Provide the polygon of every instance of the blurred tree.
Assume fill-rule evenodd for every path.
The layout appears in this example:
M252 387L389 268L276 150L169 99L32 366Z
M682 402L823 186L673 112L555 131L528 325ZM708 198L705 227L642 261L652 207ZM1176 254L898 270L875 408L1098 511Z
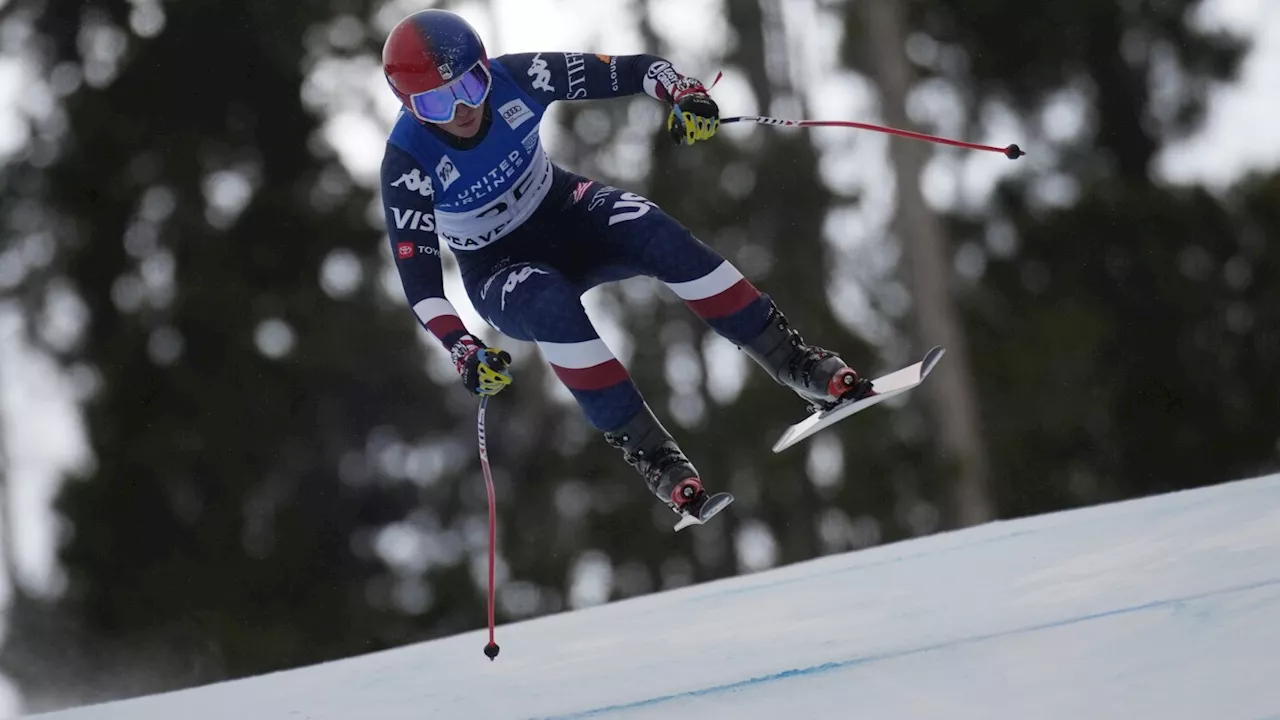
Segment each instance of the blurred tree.
M1262 239L1279 230L1274 204L1280 176L1244 182L1221 199L1199 189L1101 186L1069 207L1037 217L1022 211L1012 220L1023 246L1017 257L991 261L986 276L991 289L973 314L976 333L993 348L1012 341L1041 351L1009 348L993 353L982 383L993 399L992 420L999 427L1010 480L1006 501L1010 514L1034 513L1078 503L1114 500L1229 480L1273 470L1280 464L1280 413L1269 397L1280 378L1280 339L1276 288L1257 281L1280 266L1276 250Z
M91 631L107 650L83 686L61 688L61 702L93 700L318 661L475 626L484 615L469 577L455 582L473 547L432 557L430 542L401 523L420 503L443 538L455 537L470 516L453 480L474 468L473 402L452 383L438 390L425 372L425 338L400 296L386 290L389 254L371 189L356 185L323 139L318 118L304 103L304 65L328 57L368 55L361 19L372 8L351 2L335 17L330 3L186 2L15 2L35 22L40 61L65 98L55 116L61 130L38 143L9 171L21 193L5 199L4 216L17 241L43 242L55 251L47 267L30 269L19 288L36 341L96 386L83 408L94 465L65 486L56 504L71 531L60 553L70 584L57 606L65 625ZM32 668L34 652L51 668L94 655L47 634L37 642L6 642L5 669ZM136 685L126 677L134 667L148 682ZM72 672L45 682L85 681ZM22 231L35 211L39 227Z
M909 3L918 40L935 43L924 72L964 82L970 116L976 118L992 99L1010 104L1029 118L1054 98L1078 102L1086 109L1086 130L1053 151L1064 152L1059 169L1085 181L1109 178L1140 184L1150 183L1150 165L1162 143L1194 131L1200 123L1207 91L1212 82L1231 78L1246 46L1240 37L1200 29L1196 20L1204 4L1201 0L1166 0L1117 3L1099 0L1049 2L1032 14L1013 0L1001 0L976 4L959 0L933 0ZM1033 129L1051 121L1040 118L1031 121ZM1050 149L1038 141L1036 148Z
M889 149L897 179L895 186L897 201L894 225L903 263L902 275L912 296L912 317L917 355L940 343L948 352L921 393L930 399L932 425L950 469L941 483L951 489L952 500L946 507L947 526L967 526L991 520L995 510L990 490L989 471L976 388L972 379L969 343L953 289L950 243L943 223L926 202L921 188L922 174L930 149L921 143L892 142ZM870 0L864 4L866 45L873 76L880 90L883 116L890 126L911 130L907 110L908 97L916 77L906 56L907 31L904 5L898 0Z
M966 267L961 292L990 443L1000 514L1017 515L1219 481L1275 465L1280 420L1251 388L1274 387L1275 343L1265 323L1272 300L1252 282L1257 269L1276 262L1257 234L1265 223L1253 205L1263 184L1245 185L1220 198L1198 189L1163 188L1152 174L1152 163L1163 144L1196 130L1210 83L1230 79L1244 49L1240 39L1196 27L1199 1L1149 3L1052 2L1029 14L1020 3L938 1L906 3L910 28L902 42L920 80L909 91L918 113L949 132L980 131L991 117L1016 117L1024 136L1016 138L1030 152L985 204L956 203L949 209L956 268ZM855 67L866 67L865 46L846 42L845 60ZM850 11L846 29L853 38L861 16ZM929 107L954 107L959 113L927 112ZM1242 432L1242 417L1259 423Z

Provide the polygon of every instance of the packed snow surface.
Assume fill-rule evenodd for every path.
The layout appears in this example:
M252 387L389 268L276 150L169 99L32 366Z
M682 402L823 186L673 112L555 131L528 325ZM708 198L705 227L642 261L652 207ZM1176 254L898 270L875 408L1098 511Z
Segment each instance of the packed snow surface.
M769 718L1145 718L1280 719L1280 475L976 527L498 627L501 654L494 663L484 657L482 631L292 671L39 716L51 720L261 720L532 718ZM673 536L637 538L637 542L689 543L695 527Z

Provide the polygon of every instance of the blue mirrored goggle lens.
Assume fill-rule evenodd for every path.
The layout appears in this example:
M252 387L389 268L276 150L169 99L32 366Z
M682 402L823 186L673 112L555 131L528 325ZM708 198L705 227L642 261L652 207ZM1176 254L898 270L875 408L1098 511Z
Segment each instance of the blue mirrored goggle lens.
M464 103L471 107L477 107L483 103L491 87L491 80L488 72L482 63L477 63L459 77L445 86L428 91L412 95L410 99L415 113L421 120L437 123L446 123L454 118L456 103Z

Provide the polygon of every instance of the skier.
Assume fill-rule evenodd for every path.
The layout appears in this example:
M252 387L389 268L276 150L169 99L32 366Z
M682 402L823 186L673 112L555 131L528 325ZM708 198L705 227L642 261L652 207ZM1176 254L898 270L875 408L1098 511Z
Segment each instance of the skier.
M381 192L391 246L406 296L421 323L449 352L466 389L481 396L494 395L511 383L511 356L469 332L444 294L439 238L444 239L456 257L469 300L490 325L514 339L534 342L587 417L642 475L649 490L686 520L699 518L709 497L694 466L649 408L626 371L598 335L581 304L580 295L599 284L641 275L661 280L715 331L742 349L777 381L817 407L869 394L872 386L832 352L805 343L778 308L731 264L646 198L565 170L549 160L540 143L539 126L546 108L554 101L617 98L645 93L671 108L666 127L674 140L685 145L713 137L719 124L718 107L699 80L678 73L667 60L647 54L614 56L567 52L517 53L490 58L478 33L461 16L433 8L409 15L390 32L383 49L384 74L403 107L388 139L381 170Z

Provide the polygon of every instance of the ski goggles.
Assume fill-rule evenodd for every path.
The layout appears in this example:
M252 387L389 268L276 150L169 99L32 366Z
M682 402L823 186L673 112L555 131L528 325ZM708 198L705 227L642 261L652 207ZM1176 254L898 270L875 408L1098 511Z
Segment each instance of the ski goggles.
M478 62L460 76L441 87L410 95L410 105L416 117L426 122L443 124L453 120L457 103L462 103L474 108L480 106L488 96L491 86L491 76L483 62Z

